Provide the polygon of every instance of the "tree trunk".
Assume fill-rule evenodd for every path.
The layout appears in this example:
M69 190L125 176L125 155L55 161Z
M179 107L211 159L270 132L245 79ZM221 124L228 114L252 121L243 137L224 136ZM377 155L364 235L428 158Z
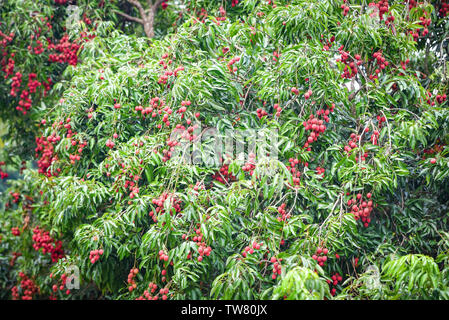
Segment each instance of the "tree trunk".
M145 35L149 38L153 38L154 36L154 15L152 11L151 9L147 16L143 18L144 23L143 23Z

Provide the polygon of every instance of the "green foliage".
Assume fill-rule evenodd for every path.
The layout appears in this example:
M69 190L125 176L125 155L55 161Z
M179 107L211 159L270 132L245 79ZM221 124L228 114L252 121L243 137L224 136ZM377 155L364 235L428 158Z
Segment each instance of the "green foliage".
M22 296L19 271L33 278L42 291L39 297L131 299L157 295L160 289L168 289L168 299L449 299L448 180L448 101L437 99L447 91L447 54L434 49L447 42L448 18L440 15L438 9L426 3L410 10L402 1L389 1L389 10L383 19L360 1L346 1L351 10L345 17L338 1L273 1L243 0L236 6L224 0L225 20L216 1L171 1L167 9L158 11L155 40L142 39L140 28L105 11L118 9L131 13L124 1L94 10L95 3L84 3L96 20L95 37L86 41L77 56L79 63L48 70L58 82L26 121L33 133L45 140L35 142L51 155L37 148L36 157L40 172L32 167L24 170L22 179L10 183L9 190L2 194L0 281L0 297L9 298L14 285ZM254 131L271 139L256 138L254 166L248 169L249 150L243 149L244 162L228 150L216 150L219 140L233 139L243 144L242 134ZM61 239L65 257L53 262L49 254L34 248L33 229L39 225L56 241ZM172 145L175 126L185 126L196 137L194 155L188 162L181 161L190 144ZM81 290L57 290L69 266L79 268ZM306 122L316 118L324 128L314 142ZM432 16L429 34L425 37L419 17ZM350 62L358 64L355 77L343 77ZM394 25L384 24L387 16L394 16ZM12 227L20 227L20 236L12 235ZM11 263L12 252L23 253ZM2 95L10 84L1 82ZM420 32L417 42L409 32ZM150 293L149 284L156 285L158 290ZM48 2L48 10L61 10ZM98 261L91 256L102 249ZM428 63L432 54L439 63ZM161 20L174 21L169 28ZM9 6L5 11L22 12ZM32 60L20 65L33 66Z

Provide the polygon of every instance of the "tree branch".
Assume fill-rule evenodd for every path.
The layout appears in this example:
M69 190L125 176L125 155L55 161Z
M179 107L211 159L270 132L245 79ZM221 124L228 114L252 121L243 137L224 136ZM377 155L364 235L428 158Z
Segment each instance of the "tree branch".
M360 86L358 90L354 92L353 92L349 95L348 100L351 101L355 98L358 93L364 89L365 89L366 85L362 85L364 86Z
M143 18L141 19L145 19L145 11L141 3L137 0L127 0L127 1L135 6L139 10L140 16Z
M149 7L148 9L145 9L139 0L127 0L127 2L131 4L137 8L140 14L140 18L134 17L119 11L114 11L129 20L142 24L146 35L149 39L154 37L154 18L158 7L162 4L164 0L154 0L156 1L148 0L146 1Z
M127 14L120 11L115 10L113 11L127 19L138 23L143 24L143 20L139 18L131 16Z

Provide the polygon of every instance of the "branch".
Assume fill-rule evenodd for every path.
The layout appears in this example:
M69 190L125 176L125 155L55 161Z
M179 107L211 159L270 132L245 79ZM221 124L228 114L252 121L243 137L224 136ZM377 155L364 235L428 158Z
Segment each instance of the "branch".
M116 11L116 12L124 17L129 20L137 22L143 25L145 34L149 38L154 38L154 17L158 8L164 0L155 0L153 5L153 0L147 0L147 2L149 7L146 11L143 6L139 0L127 0L127 2L131 4L137 8L141 18L137 18L124 13Z
M362 86L360 86L358 90L350 94L348 98L349 101L352 101L356 96L359 92L366 88L366 84Z
M159 0L155 1L155 2L152 7L153 12L155 13L160 5L161 5L164 0ZM151 0L147 0L149 1Z
M138 8L140 15L144 20L145 16L145 11L141 3L137 0L127 0L128 2L132 4L136 7Z
M115 10L113 11L127 19L138 23L143 24L143 20L139 18L131 16L127 14L120 11Z

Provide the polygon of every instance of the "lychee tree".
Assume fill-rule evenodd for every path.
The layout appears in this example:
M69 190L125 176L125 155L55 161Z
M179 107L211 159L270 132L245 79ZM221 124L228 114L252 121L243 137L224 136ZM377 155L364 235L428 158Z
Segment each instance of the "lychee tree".
M118 15L129 20L122 30L109 21L98 21L94 35L77 55L78 64L65 67L61 90L51 92L52 104L35 114L39 127L35 139L36 169L24 169L24 178L10 183L10 189L2 195L5 203L0 221L2 238L1 243L4 297L77 299L88 298L131 299L449 299L448 158L447 54L449 5L444 1L433 2L397 1L265 1L245 0L241 1L169 1L157 14L183 16L162 32L156 31L151 41L129 25L139 6L117 3ZM216 148L219 140L246 141L242 133L255 141L253 149L239 154ZM74 266L79 272L81 290L69 290L66 285Z

